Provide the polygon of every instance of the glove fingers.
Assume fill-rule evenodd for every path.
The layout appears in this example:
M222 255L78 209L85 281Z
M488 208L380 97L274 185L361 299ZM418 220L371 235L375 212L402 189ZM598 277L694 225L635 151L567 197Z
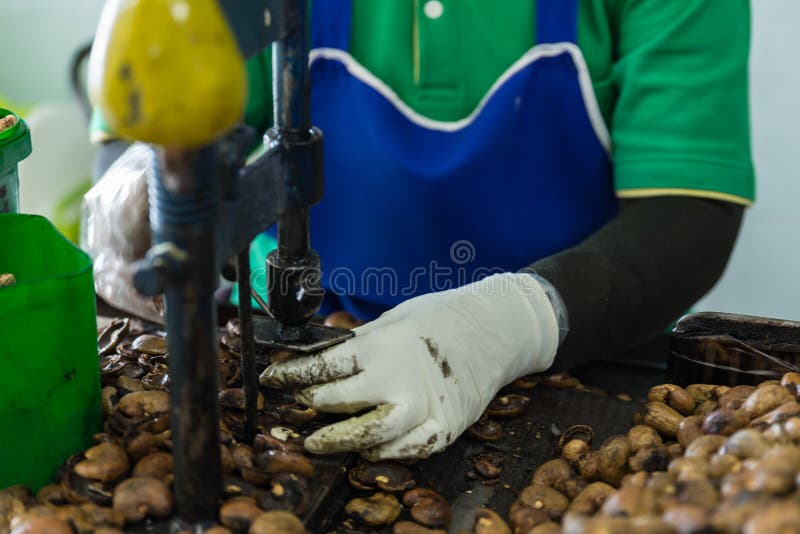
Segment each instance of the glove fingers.
M304 356L270 365L260 376L260 383L268 387L279 388L298 385L302 386L323 383L352 376L360 371L355 351L355 347L351 346L353 340L337 346L320 354Z
M369 461L376 461L390 459L419 459L429 457L432 453L437 452L449 444L450 436L443 436L443 431L438 421L428 419L404 435L375 447L360 451L361 455Z
M322 428L306 438L305 446L308 451L317 454L329 454L370 448L394 439L403 434L416 425L408 405L382 404L375 409L363 415L354 417Z
M337 413L355 413L376 405L380 403L382 399L372 398L366 393L371 390L363 374L359 374L345 378L322 384L312 386L296 393L296 399L303 404L322 412Z

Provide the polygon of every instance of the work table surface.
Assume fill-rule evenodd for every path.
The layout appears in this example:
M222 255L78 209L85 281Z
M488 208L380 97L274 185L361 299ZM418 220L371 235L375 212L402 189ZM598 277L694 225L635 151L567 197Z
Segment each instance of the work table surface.
M523 389L513 385L504 389L500 394L515 393L530 397L530 402L524 414L511 419L495 419L503 428L503 437L496 442L481 442L465 434L443 452L408 466L418 487L430 488L444 496L453 507L453 516L448 530L453 533L472 530L475 511L485 506L507 517L507 512L521 490L529 484L532 475L538 466L556 457L559 438L564 431L574 425L589 425L594 431L593 449L610 436L625 433L632 425L633 414L639 409L649 387L664 380L663 369L645 363L654 352L651 346L636 359L641 364L596 363L574 371L584 384L606 390L607 394L590 391L537 386L530 389ZM345 533L392 532L392 527L371 528L346 515L344 506L352 498L369 496L372 492L355 489L347 481L347 470L362 461L357 454L311 457L316 471L309 489L309 507L303 517L311 533L341 532ZM476 473L472 459L480 453L497 453L502 455L502 472L497 479L488 479ZM130 532L167 532L171 530L164 522L145 522L125 529ZM625 393L635 400L623 400L616 397L616 393ZM410 519L408 511L404 509L397 521ZM275 394L265 390L267 397Z
M511 387L508 391L525 394L532 399L525 415L500 422L504 431L501 440L490 443L477 441L464 434L444 452L410 466L417 486L430 488L442 494L453 505L453 519L448 530L453 533L463 530L471 530L475 511L482 507L487 507L505 515L521 490L530 483L530 479L537 466L555 457L559 436L570 426L579 424L591 426L595 432L594 442L597 447L609 436L626 432L631 425L632 415L641 407L639 403L577 390L545 388L538 387L525 392ZM355 463L359 461L354 454L346 458L322 459L317 462L321 474L330 481L330 486L318 495L308 518L308 525L312 532L343 532L347 533L370 532L392 532L391 527L381 529L366 527L354 520L349 520L343 509L348 499L371 494L349 487L345 473L338 467L343 463ZM484 452L503 452L503 472L495 482L481 477L472 480L466 473L475 470L470 458ZM398 520L409 519L408 511L404 510Z

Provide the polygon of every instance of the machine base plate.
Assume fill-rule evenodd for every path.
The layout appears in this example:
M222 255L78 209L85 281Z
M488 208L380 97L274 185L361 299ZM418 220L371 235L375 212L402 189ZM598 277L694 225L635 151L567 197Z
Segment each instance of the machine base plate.
M276 320L268 317L254 316L254 335L257 346L275 350L289 350L304 353L313 353L339 343L355 336L351 330L340 328L329 327L313 324L309 324L304 328L294 332L289 332Z

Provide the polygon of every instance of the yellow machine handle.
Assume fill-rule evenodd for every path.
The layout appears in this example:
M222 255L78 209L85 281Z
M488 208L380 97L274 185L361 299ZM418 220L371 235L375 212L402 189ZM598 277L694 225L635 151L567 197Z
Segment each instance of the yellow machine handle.
M108 0L102 13L89 63L89 96L100 109L107 124L119 135L132 139L172 147L189 148L207 144L228 131L241 119L245 108L247 85L244 61L231 30L216 0Z

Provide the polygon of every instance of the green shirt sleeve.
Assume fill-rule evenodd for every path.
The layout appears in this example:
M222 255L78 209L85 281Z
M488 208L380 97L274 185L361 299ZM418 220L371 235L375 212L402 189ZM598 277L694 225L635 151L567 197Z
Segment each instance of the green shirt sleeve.
M248 78L248 97L244 114L244 122L262 134L271 125L272 119L271 56L271 48L266 48L264 51L248 59L246 63L246 70ZM105 122L99 109L95 106L90 122L90 139L94 144L119 138Z
M642 197L674 194L716 198L748 205L754 198L755 191L749 129L748 62L750 38L750 9L749 0L617 0L617 49L612 71L613 84L618 92L611 125L614 153L615 185L620 197Z

